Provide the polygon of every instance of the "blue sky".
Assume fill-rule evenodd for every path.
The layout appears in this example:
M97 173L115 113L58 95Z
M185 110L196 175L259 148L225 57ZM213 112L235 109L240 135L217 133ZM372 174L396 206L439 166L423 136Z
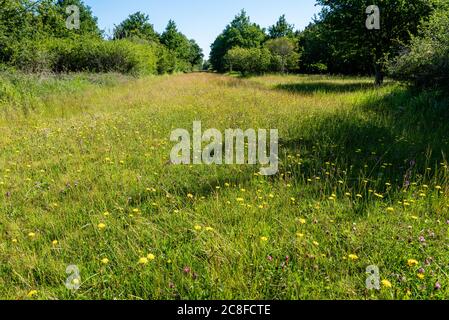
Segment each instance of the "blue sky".
M130 14L139 11L148 14L153 25L158 33L163 31L169 19L175 20L180 31L190 38L195 39L203 49L207 58L210 50L210 45L216 37L242 8L246 10L252 21L257 23L263 27L267 27L275 23L280 15L285 14L289 22L301 30L311 21L313 16L320 10L315 5L315 0L185 0L85 0L86 4L92 8L94 15L98 17L100 29L105 29L107 33L111 33L114 25L118 24Z

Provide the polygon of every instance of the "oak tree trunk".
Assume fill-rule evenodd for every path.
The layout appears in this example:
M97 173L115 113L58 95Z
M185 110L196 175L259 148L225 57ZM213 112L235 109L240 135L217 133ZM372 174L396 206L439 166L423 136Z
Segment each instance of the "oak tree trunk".
M384 80L384 74L383 69L381 65L376 64L375 67L375 85L377 86L381 86L383 84Z

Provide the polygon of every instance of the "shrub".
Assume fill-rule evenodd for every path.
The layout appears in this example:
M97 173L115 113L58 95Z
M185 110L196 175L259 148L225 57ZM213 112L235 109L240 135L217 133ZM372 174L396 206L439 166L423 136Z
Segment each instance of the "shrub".
M15 44L12 49L12 53L11 60L10 64L25 72L30 73L36 73L51 72L55 63L56 59L54 52L51 52L46 42L38 41L25 40Z
M161 46L159 51L158 52L157 70L159 74L163 74L172 73L176 71L176 59L165 46Z
M230 50L229 50L225 57L226 64L228 65L229 70L234 71L238 71L244 74L259 74L268 71L269 67L272 62L272 56L269 50L265 48L262 49L256 48L245 49L245 48L236 47Z
M420 87L442 87L449 88L449 15L444 11L437 11L428 22L422 25L421 32L418 36L412 38L411 44L407 47L404 53L389 63L389 72L392 77L399 80L405 81Z
M265 44L265 47L269 50L272 56L272 61L270 69L272 71L279 71L283 73L287 71L291 71L298 70L299 58L299 54L295 50L295 44L293 40L286 37L268 40Z
M12 59L12 64L25 72L114 72L139 75L144 74L153 74L157 73L158 53L160 46L156 44L150 44L128 40L106 41L96 38L84 37L62 39L56 38L45 39L38 41L26 41L19 44Z
M99 41L95 39L82 38L78 41L65 40L56 42L56 46L52 46L52 50L58 58L54 66L54 71L59 72L79 71L100 72L117 72L127 74L153 74L157 72L157 46L142 43L138 43L127 40L109 41Z
M328 68L326 64L322 63L316 63L306 66L306 70L311 73L316 74L322 74L327 72L328 70Z

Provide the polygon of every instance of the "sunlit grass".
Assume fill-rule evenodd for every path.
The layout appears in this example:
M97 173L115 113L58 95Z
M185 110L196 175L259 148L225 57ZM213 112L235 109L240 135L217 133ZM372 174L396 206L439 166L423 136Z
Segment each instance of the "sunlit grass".
M444 299L449 292L447 243L449 232L448 168L446 160L449 125L441 120L447 113L447 101L432 93L415 94L395 83L389 83L381 89L373 88L371 79L315 76L269 76L243 79L211 74L190 74L138 79L104 76L119 80L95 81L86 78L44 79L25 95L3 99L0 146L0 297L11 299L385 299ZM171 131L176 128L191 129L193 120L201 120L204 128L278 128L281 140L281 171L271 179L257 175L258 166L169 166ZM381 271L382 290L369 291L365 287L366 267L377 264ZM81 288L74 293L64 286L67 265L77 265L81 273Z

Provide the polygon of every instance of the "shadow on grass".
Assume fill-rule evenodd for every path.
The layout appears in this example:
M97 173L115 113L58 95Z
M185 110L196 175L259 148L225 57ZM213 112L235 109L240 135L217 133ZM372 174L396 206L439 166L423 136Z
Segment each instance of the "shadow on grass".
M313 94L318 92L323 93L341 93L361 91L364 91L375 88L373 84L366 82L339 83L328 81L317 81L315 82L293 83L276 85L275 89L280 90L287 91L291 93L306 94Z
M142 190L137 190L129 193L127 205L137 207L144 203L149 205L159 198L163 198L167 195L173 196L177 200L171 203L172 209L193 208L193 201L187 196L191 194L196 199L214 197L224 189L226 184L233 187L242 187L247 186L253 176L259 170L253 166L243 166L238 170L233 170L227 169L224 165L220 170L208 165L201 165L196 167L196 169L186 172L184 167L174 166L170 165L163 172L164 180L159 182L157 193L142 192Z
M334 90L332 92L367 91L366 97L354 109L342 111L325 116L320 114L310 121L298 124L297 131L292 134L289 139L280 141L281 168L282 172L290 172L290 177L302 184L307 178L320 177L323 183L319 188L326 188L326 194L334 192L339 180L345 180L347 190L354 194L361 193L366 199L368 187L392 199L401 197L401 189L410 183L419 181L423 183L440 182L442 186L449 184L447 174L443 176L435 170L449 152L449 97L440 95L434 92L415 92L411 89L396 87L379 93L372 90L373 86L365 82L341 84L319 82L293 86L309 93L319 90ZM247 185L252 179L255 168L248 168L240 173L221 171L214 173L205 168L183 175L177 170L165 172L167 181L173 183L164 187L164 191L179 197L186 207L191 206L186 196L190 193L198 197L211 197L218 193L216 186L222 186L226 183L243 186ZM130 197L132 202L152 202L152 196L135 194ZM291 162L285 155L299 154L301 158L301 165ZM357 213L363 214L370 200L366 200L354 209ZM237 79L233 84L237 86L242 83ZM292 85L284 84L277 88L288 87ZM279 179L278 175L268 180ZM328 163L336 163L331 168ZM369 180L368 186L363 180ZM330 183L325 183L331 176ZM318 196L322 190L317 190Z
M290 164L285 169L293 173L294 179L303 180L307 178L319 177L326 181L330 172L334 185L328 187L331 193L338 179L345 180L349 188L356 194L367 190L364 180L369 179L369 188L380 193L387 193L391 197L400 196L401 188L417 181L431 185L435 183L448 184L447 174L442 173L441 166L449 152L449 106L449 98L434 92L415 92L411 89L399 87L384 95L378 94L368 95L364 103L349 111L341 111L325 117L320 116L298 129L297 137L280 142L281 148L289 154L300 153L302 160L301 167ZM355 86L344 86L348 91ZM335 167L329 166L329 162L336 163ZM283 159L283 163L288 163L287 159Z

